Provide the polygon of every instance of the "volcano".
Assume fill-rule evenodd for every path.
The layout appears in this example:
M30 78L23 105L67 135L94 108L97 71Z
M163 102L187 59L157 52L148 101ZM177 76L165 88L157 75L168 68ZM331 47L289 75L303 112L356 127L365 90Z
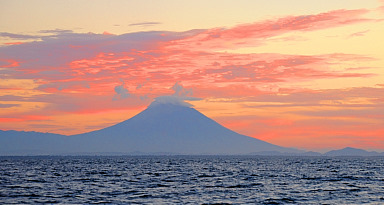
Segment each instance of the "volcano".
M261 152L275 152L290 153L299 152L296 149L286 148L271 144L261 140L239 134L224 127L201 113L184 102L182 103L166 103L156 99L149 107L135 116L127 120L112 126L103 129L76 135L68 136L45 134L51 143L40 143L45 140L41 135L34 143L43 145L46 147L40 147L30 142L34 140L28 140L29 146L33 146L33 150L46 150L43 153L55 154L72 153L96 153L100 154L111 153L132 154L132 153L155 154L247 154ZM19 149L28 145L19 146L16 144L24 141L18 138L18 142L12 142L12 145Z
M82 151L86 147L88 152L116 152L125 153L132 152L155 153L199 154L243 154L268 151L289 152L295 152L295 150L278 146L250 137L239 134L224 127L193 108L180 103L164 103L155 101L146 109L132 118L115 125L99 130L70 137L78 143L78 151Z

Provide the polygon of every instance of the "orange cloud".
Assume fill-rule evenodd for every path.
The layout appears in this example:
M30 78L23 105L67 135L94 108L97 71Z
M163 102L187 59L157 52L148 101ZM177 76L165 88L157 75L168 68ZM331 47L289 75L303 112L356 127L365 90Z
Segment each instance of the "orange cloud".
M51 118L47 116L37 115L27 115L23 116L19 118L7 117L9 118L0 118L0 122L16 122L33 121L41 121L50 119Z

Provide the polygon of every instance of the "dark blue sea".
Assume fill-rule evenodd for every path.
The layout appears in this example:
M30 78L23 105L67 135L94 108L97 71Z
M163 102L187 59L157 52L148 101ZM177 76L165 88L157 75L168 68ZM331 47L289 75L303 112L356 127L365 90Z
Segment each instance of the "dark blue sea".
M53 204L57 203L68 204L98 204L102 203L125 204L300 204L384 204L384 158L375 157L285 157L237 156L161 156L77 157L0 157L0 204L9 204L40 203Z

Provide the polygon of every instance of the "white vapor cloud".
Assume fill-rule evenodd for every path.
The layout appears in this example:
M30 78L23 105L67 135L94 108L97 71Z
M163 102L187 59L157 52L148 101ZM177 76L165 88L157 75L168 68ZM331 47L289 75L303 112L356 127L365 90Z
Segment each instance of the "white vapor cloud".
M178 83L180 82L176 82L171 88L171 90L175 91L174 96L188 96L193 95L193 93L192 89L188 89L184 88L181 84Z
M169 104L187 107L193 107L193 105L184 101L198 101L203 99L195 97L189 96L193 94L192 88L188 89L184 88L179 82L176 82L170 89L174 91L174 94L169 96L161 96L157 97L151 105L165 104Z

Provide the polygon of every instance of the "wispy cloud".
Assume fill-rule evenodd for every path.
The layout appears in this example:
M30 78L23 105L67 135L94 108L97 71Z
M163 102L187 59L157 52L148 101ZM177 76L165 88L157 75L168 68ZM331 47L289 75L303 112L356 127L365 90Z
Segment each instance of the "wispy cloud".
M42 37L39 35L30 35L20 34L5 32L0 32L0 37L4 37L14 39L26 40L33 39L37 39Z
M146 27L158 25L163 24L160 22L154 22L149 21L147 22L141 22L129 24L128 26L133 26Z
M62 34L73 33L73 30L63 29L56 28L58 29L44 30L40 30L39 33L45 33L58 34Z
M184 39L177 42L179 46L200 49L226 49L234 47L238 48L241 47L260 45L264 43L265 39L294 31L298 31L305 32L336 27L365 22L373 21L373 19L363 17L363 15L368 13L370 10L361 9L357 10L338 10L314 15L292 16L266 21L240 25L229 29L221 28L210 29L190 38Z
M8 108L20 106L17 104L4 104L0 103L0 108Z
M361 31L353 33L348 36L349 38L354 37L358 37L366 35L370 30L363 30L365 31Z

